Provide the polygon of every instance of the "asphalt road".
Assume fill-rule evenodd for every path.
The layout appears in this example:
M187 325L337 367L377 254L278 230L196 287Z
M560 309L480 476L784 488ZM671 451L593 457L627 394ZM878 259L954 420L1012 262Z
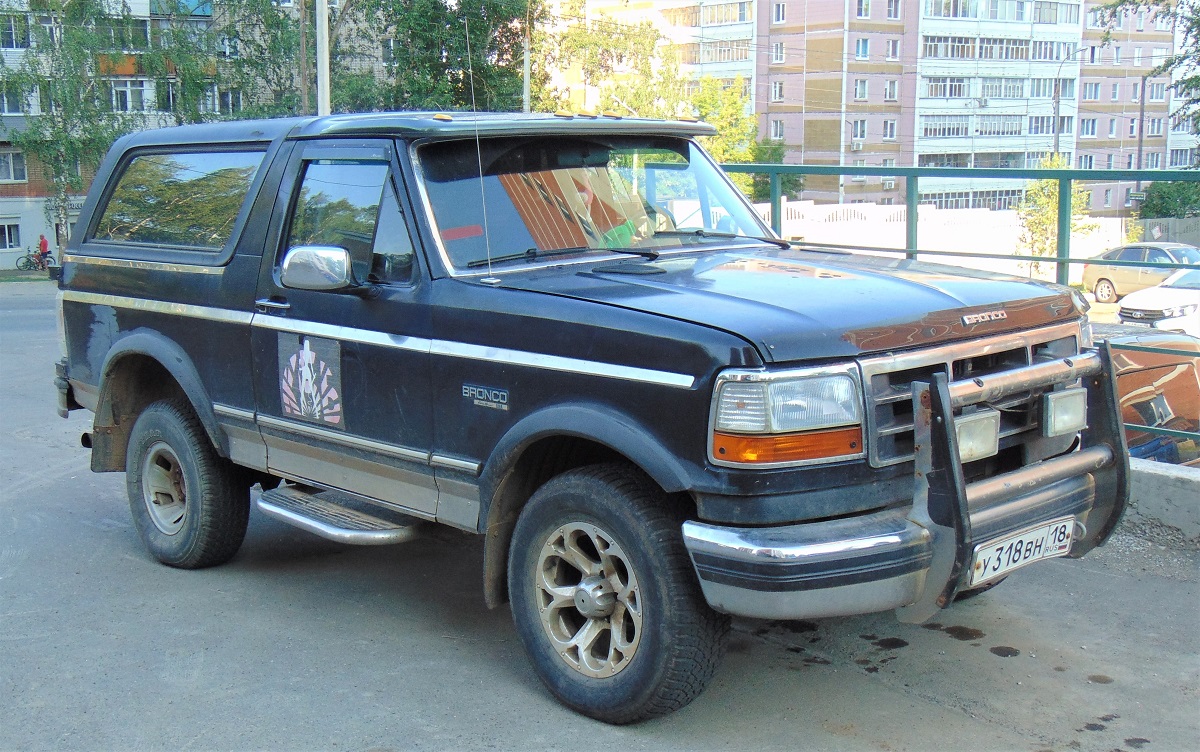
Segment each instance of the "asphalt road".
M158 565L145 553L129 520L121 474L92 474L77 438L90 424L82 411L63 421L54 414L53 363L57 357L53 286L46 282L0 282L0 712L0 749L172 750L777 749L838 750L1179 750L1200 748L1199 564L1196 550L1162 545L1161 530L1124 531L1107 548L1081 561L1055 560L1018 572L993 592L945 611L937 625L901 625L889 614L806 622L738 622L724 665L709 690L690 706L667 718L631 727L611 728L573 714L553 702L528 667L506 611L489 612L481 601L479 541L450 531L392 548L355 548L330 543L254 514L244 547L230 565L188 573Z

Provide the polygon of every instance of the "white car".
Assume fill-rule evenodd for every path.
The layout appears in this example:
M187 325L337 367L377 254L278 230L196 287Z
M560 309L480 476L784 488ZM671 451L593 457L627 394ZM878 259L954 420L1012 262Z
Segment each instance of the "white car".
M1125 324L1146 326L1162 330L1178 332L1200 337L1200 270L1181 269L1156 286L1133 292L1122 299L1119 314L1120 321Z

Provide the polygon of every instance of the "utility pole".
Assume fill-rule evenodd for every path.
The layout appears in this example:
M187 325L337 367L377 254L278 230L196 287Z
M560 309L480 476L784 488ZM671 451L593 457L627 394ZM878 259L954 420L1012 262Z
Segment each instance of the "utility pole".
M1141 78L1141 89L1139 93L1139 114L1137 124L1137 169L1140 171L1143 167L1143 146L1145 123L1145 104L1147 97L1147 79L1150 74L1148 73ZM1139 173L1136 183L1135 192L1141 192L1141 178Z
M527 113L531 112L531 45L530 32L527 18L524 32L523 47L523 112Z
M300 37L299 42L300 52L301 104L302 114L307 115L311 112L310 106L309 85L310 79L309 60L307 51L308 47L307 30L307 5L306 0L301 0L299 4L299 23Z
M317 115L330 115L330 84L329 15L328 0L315 0L316 6L315 20L316 28L317 76Z

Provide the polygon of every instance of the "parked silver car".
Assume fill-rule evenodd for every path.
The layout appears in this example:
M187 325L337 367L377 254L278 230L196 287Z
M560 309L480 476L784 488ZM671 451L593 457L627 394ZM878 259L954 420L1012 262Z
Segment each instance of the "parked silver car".
M1115 248L1098 257L1095 262L1084 265L1083 282L1085 289L1093 291L1098 303L1111 303L1132 292L1157 285L1164 281L1175 270L1168 268L1146 268L1134 266L1120 266L1103 264L1105 260L1114 260L1145 263L1184 263L1200 265L1200 250L1193 246L1179 243L1138 243Z

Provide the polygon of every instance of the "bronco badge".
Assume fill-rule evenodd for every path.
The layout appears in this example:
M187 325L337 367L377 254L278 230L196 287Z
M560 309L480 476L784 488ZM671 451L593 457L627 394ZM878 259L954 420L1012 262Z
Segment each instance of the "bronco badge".
M992 321L998 321L1007 319L1007 313L1003 310L996 310L992 311L988 311L976 314L969 314L961 317L962 323L967 326Z

